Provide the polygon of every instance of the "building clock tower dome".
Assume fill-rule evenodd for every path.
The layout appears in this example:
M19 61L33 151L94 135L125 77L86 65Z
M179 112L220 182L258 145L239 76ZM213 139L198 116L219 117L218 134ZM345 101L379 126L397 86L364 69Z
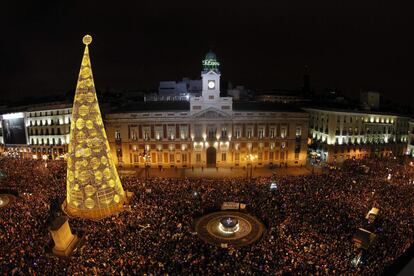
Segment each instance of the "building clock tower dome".
M201 96L196 96L190 97L190 106L191 114L198 116L204 116L199 114L209 112L210 116L214 116L210 114L216 114L217 118L222 117L232 116L232 97L220 97L220 78L221 74L219 68L220 64L218 60L216 55L210 50L205 56L205 57L202 61L202 69L201 73L202 83L202 92Z
M219 67L220 63L219 63L215 54L215 53L210 50L206 55L204 60L202 62L203 68L203 72L214 71L218 73L219 73Z
M201 74L202 80L202 93L204 100L215 101L219 99L220 95L220 74L219 67L220 63L219 63L215 54L210 50L202 61L203 69Z

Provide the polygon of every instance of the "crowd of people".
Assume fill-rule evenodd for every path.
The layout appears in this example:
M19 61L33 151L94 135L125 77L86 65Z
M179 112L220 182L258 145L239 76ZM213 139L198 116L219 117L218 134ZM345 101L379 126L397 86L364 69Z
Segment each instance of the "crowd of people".
M7 188L18 192L18 196L12 198L8 206L0 209L0 271L6 274L19 275L53 275L130 274L177 275L200 274L204 275L275 274L379 274L396 260L414 241L414 170L408 163L400 160L350 160L345 162L341 168L317 175L272 177L207 179L203 178L180 179L121 177L123 188L135 194L125 211L115 216L96 221L71 218L70 223L73 232L84 233L85 240L70 258L55 257L45 249L52 239L47 228L53 216L50 203L63 201L66 195L66 165L64 161L40 161L4 158L0 160L0 170L5 176L0 182L0 189ZM222 248L203 242L194 232L194 222L198 217L215 210L225 201L233 201L247 204L246 211L261 220L267 228L263 236L256 244L239 248ZM351 262L360 251L355 246L352 238L359 227L367 227L366 214L373 206L380 209L379 219L373 229L379 238L364 253L364 260L357 266ZM277 182L277 187L271 191L270 182Z

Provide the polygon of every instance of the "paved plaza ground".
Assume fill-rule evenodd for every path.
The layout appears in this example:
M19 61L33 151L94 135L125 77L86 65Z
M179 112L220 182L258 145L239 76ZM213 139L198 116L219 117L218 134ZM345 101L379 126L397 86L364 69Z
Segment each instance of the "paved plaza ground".
M238 177L248 177L250 172L242 168L232 168L234 169L226 168L203 168L205 169L197 168L176 168L161 169L151 168L149 171L149 176L152 177L177 178L191 177L200 178L207 178ZM257 168L252 170L252 177L279 175L277 176L290 175L307 175L312 173L312 170L306 167L290 167L286 168L276 168L272 169L266 168ZM135 175L138 177L145 177L145 168L118 168L119 175ZM315 173L319 171L316 169Z

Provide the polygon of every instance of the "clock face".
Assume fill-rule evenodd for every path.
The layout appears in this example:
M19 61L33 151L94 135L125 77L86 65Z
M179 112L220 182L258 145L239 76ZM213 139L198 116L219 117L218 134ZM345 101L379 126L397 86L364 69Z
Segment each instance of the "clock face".
M208 83L208 88L210 89L214 89L215 87L215 81L213 80L209 80Z

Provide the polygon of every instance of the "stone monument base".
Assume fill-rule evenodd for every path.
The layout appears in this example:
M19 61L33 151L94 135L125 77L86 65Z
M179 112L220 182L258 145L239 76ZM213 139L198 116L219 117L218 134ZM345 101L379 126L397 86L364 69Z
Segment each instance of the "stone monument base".
M52 250L53 254L57 256L65 257L70 256L73 251L79 243L79 238L75 235L72 234L68 221L68 218L65 216L60 216L55 219L49 227L49 230L52 236L55 245Z
M75 234L74 237L72 241L69 245L65 250L56 249L55 246L52 250L53 254L57 256L63 257L67 257L70 256L78 244L79 240L77 236Z

